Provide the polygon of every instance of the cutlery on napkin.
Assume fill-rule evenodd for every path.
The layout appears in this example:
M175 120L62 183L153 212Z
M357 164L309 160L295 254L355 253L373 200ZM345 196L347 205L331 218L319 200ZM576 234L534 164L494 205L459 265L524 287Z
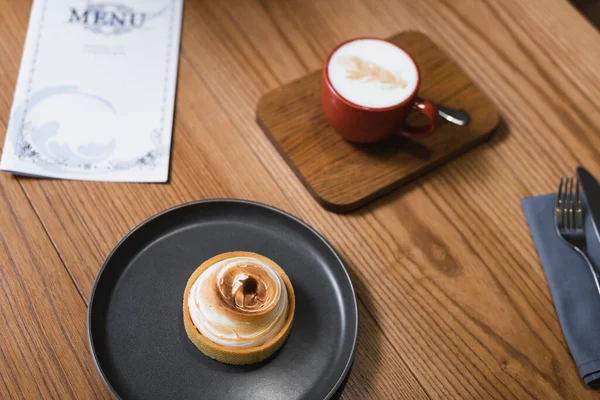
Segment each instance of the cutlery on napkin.
M540 196L522 199L522 206L548 282L561 327L569 348L579 370L580 375L586 384L595 387L600 387L600 296L585 260L561 240L556 231L554 219L556 200L556 193ZM582 204L588 256L595 265L600 265L600 242L597 237L585 197Z

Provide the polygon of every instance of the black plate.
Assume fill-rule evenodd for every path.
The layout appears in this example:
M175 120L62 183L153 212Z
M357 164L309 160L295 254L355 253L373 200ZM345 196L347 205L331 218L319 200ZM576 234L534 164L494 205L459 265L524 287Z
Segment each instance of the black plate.
M100 271L91 294L88 315L88 337L95 363L105 382L116 397L127 399L327 399L334 395L350 368L354 355L358 331L358 314L355 293L349 276L341 260L325 239L305 223L282 211L262 204L235 200L210 200L186 204L173 208L148 219L133 230L111 252ZM217 254L236 250L257 252L274 260L286 271L294 287L297 305L292 329L288 340L274 356L262 363L248 366L233 366L222 364L203 355L189 340L185 332L182 317L183 292L190 274L204 261Z

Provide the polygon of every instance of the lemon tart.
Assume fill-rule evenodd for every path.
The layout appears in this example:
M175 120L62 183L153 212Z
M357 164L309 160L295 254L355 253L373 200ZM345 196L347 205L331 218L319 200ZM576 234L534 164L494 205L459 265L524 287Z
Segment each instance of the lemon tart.
M220 254L206 261L193 272L186 285L183 300L183 314L185 329L189 338L200 351L209 357L228 364L250 364L262 361L269 357L283 345L290 331L295 311L295 300L293 288L288 277L280 266L268 258L256 253L238 251Z

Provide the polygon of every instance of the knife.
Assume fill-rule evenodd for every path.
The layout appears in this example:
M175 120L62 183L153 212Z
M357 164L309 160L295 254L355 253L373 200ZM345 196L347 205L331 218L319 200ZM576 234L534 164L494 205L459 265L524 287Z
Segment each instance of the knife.
M587 209L592 218L595 233L598 240L600 241L599 227L600 225L600 185L596 179L584 168L580 166L576 168L576 173L586 200L587 205Z

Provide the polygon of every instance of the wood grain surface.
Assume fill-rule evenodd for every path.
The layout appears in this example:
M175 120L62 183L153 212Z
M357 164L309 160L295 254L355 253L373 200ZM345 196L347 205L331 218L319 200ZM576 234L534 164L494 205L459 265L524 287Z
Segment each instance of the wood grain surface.
M433 135L416 141L396 136L380 143L365 145L356 145L343 140L328 123L321 106L321 92L322 70L318 70L263 95L259 100L257 108L257 121L301 181L323 207L336 212L350 211L402 185L464 152L488 138L499 123L499 112L494 104L444 52L423 33L415 31L405 31L387 39L399 45L413 56L419 67L421 80L419 95L430 101L466 111L470 116L470 123L462 127L440 120L440 125ZM409 118L409 123L415 124L418 114L414 112Z
M161 185L96 183L0 177L0 312L1 316L0 398L93 398L106 396L87 350L85 338L85 303L104 257L128 230L154 213L185 201L214 197L235 197L261 201L284 209L312 224L339 250L350 270L359 295L361 315L360 338L356 360L342 399L389 398L507 398L580 399L600 397L581 382L560 329L549 291L518 202L521 197L553 191L561 174L571 174L578 163L600 176L599 52L600 34L565 0L495 2L424 0L419 2L384 0L281 1L277 0L186 1L183 27L170 183ZM255 123L255 107L262 94L320 68L324 57L334 45L347 38L364 35L384 37L410 29L423 31L449 53L498 106L505 121L492 140L407 186L352 214L336 215L321 209ZM0 0L0 122L6 130L31 4L30 0Z
M18 181L5 174L0 174L0 339L0 399L69 398L110 398L96 371L87 345L86 326L86 305L74 286L73 282L26 197Z

